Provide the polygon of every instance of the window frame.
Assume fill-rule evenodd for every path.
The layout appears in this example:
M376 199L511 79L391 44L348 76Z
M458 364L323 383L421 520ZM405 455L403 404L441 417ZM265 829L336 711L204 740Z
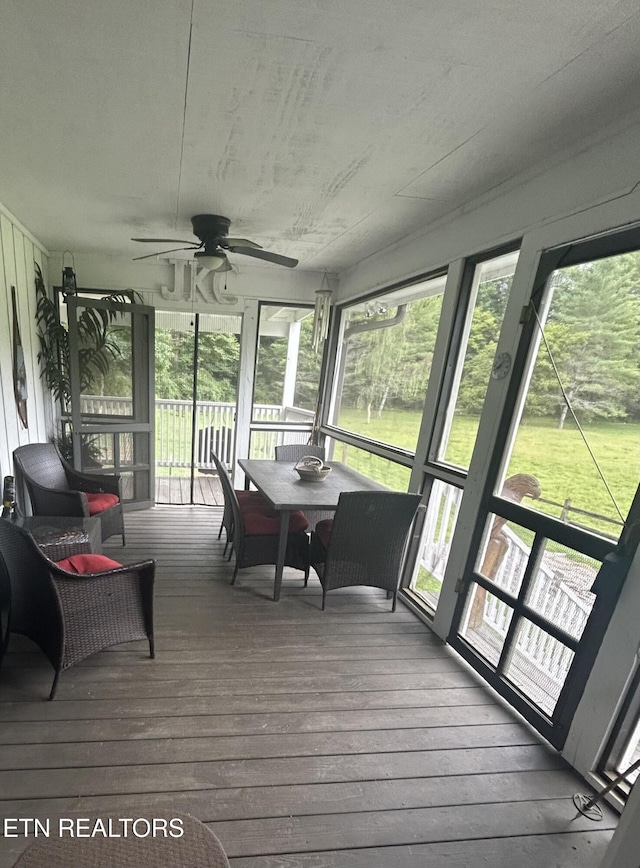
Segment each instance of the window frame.
M339 343L345 311L357 304L366 303L413 285L444 277L443 302L447 292L448 264L438 268L382 287L378 289L335 305L332 325L327 343L327 359L334 359L333 366L327 366L327 375L323 385L322 414L320 418L320 431L323 436L361 448L377 456L413 469L421 432L418 432L415 449L411 450L371 438L343 428L329 421L335 405L340 360ZM421 419L421 428L426 405L423 400ZM442 313L438 326L438 336L442 327Z

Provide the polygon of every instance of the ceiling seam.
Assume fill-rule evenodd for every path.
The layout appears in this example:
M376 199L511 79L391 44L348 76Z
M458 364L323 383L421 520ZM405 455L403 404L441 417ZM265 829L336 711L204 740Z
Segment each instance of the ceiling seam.
M178 229L178 220L180 208L181 186L183 167L183 162L185 138L187 103L189 85L190 65L193 31L193 24L195 0L191 0L191 7L186 67L182 126L180 150L178 179L177 188L176 208L174 218L174 228Z

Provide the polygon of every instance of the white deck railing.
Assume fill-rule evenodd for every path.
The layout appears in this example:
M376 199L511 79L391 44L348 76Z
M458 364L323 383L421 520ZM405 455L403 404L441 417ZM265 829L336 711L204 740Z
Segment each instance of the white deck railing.
M193 426L193 402L170 399L155 399L156 453L156 467L190 468L191 464L191 438ZM212 449L224 461L231 463L234 445L236 404L231 402L197 401L196 406L196 433L195 466L202 471L216 469L211 457ZM309 436L308 432L254 431L251 440L251 458L273 458L275 446L283 443L306 442ZM254 405L253 420L260 423L305 422L311 425L315 413L300 408L277 405ZM132 399L107 396L82 396L82 413L125 417L132 414Z
M581 635L591 610L591 604L584 600L549 567L544 563L539 566L532 584L532 592L528 601L530 607L577 638ZM461 489L436 481L433 487L426 519L420 563L438 582L442 583L449 553L450 543L462 493ZM573 658L573 652L531 622L523 622L516 641L516 648L543 677L550 680L558 690L564 682ZM506 524L503 529L509 547L493 579L498 586L516 595L532 550ZM483 619L485 625L504 638L509 626L513 610L494 595L486 594ZM585 592L589 589L596 575L595 570L583 567ZM539 679L533 675L533 681L537 683Z

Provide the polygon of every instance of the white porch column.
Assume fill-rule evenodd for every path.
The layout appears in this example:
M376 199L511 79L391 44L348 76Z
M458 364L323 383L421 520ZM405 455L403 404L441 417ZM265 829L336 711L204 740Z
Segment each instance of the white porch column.
M282 407L293 406L295 394L295 388L297 372L301 326L301 322L291 322L288 328L288 338L286 364L282 397Z
M637 868L640 864L640 789L639 785L633 785L625 807L618 825L601 864L601 868Z
M249 457L250 433L250 426L252 410L252 401L258 327L258 302L254 300L247 300L244 309L240 347L240 358L236 420L234 468L232 476L236 488L242 488L244 484L244 474L237 465L237 458Z

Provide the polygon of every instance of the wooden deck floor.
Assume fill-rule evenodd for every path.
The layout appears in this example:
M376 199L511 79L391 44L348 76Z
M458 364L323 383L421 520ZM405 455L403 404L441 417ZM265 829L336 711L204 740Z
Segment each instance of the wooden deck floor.
M402 606L392 615L383 593L367 588L334 592L322 613L317 579L304 590L299 572L285 571L281 601L272 603L272 568L243 570L234 588L217 537L220 508L161 507L126 516L128 546L106 545L104 551L128 562L150 554L157 558L156 660L148 660L144 643L134 643L103 652L62 675L56 701L46 702L52 668L27 641L14 636L0 679L0 807L3 817L133 816L193 813L218 834L234 868L425 868L464 868L486 864L496 868L597 868L616 823L613 813L597 824L575 815L571 795L588 789L533 732L493 698L424 625ZM0 840L0 868L9 868L26 845L25 839Z
M156 504L182 505L191 503L191 481L190 476L167 475L168 476L156 475L155 482ZM197 472L194 478L193 499L195 504L211 506L222 505L223 501L222 489L216 474L208 474Z

